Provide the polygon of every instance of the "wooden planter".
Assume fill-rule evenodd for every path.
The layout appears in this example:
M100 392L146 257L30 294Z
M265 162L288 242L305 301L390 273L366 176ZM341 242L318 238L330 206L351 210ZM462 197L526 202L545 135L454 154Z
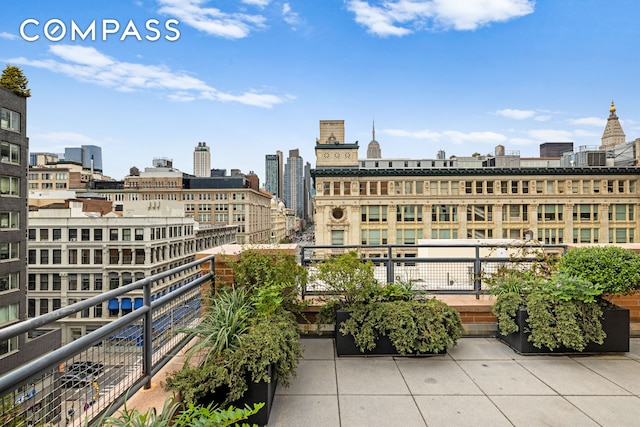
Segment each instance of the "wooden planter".
M591 353L614 352L629 352L630 323L629 310L618 306L603 309L603 315L602 324L606 337L602 345L592 342L587 344L583 351L579 351L562 346L556 349L552 350L545 347L540 348L534 347L532 343L528 341L530 335L527 321L528 313L525 309L520 309L516 315L515 321L519 329L518 331L507 335L501 335L498 330L497 337L511 347L517 352L523 354L548 354L571 353L576 354Z
M385 336L379 337L376 341L376 347L371 350L361 351L356 345L353 335L345 335L340 332L340 324L349 318L350 316L349 312L344 310L338 310L336 314L335 334L336 352L338 356L366 356L370 355L385 356L392 356L400 354L394 346L389 337ZM425 356L439 354L446 354L446 349L444 351L437 353L420 354L421 356Z
M247 379L248 389L244 396L240 399L229 404L237 408L244 408L247 404L252 408L255 403L265 403L258 413L253 415L241 423L247 423L250 425L256 424L260 426L265 426L268 422L274 398L277 385L276 368L275 364L268 365L268 372L271 382L262 381L257 383L251 381L250 374L247 374ZM229 390L225 387L216 390L216 392L203 398L200 403L204 404L208 404L212 402L221 403L225 400Z

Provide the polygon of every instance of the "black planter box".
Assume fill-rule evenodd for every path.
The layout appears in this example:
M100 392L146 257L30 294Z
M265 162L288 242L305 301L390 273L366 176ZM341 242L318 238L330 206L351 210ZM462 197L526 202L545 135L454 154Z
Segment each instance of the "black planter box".
M376 347L371 350L362 351L356 346L354 337L351 334L345 335L340 332L340 324L350 317L350 312L343 310L337 310L336 316L335 333L336 352L338 356L360 356L367 355L389 356L400 355L388 336L381 336L375 341ZM439 354L446 354L446 350L438 353L419 354L425 356Z
M252 408L255 403L266 403L256 414L251 416L245 421L240 422L239 424L246 423L250 425L256 424L260 426L265 426L268 422L273 401L277 385L276 368L273 363L268 366L268 372L271 382L262 381L257 383L251 381L250 374L247 374L247 380L248 390L242 398L227 405L227 407L231 405L237 408L243 408L247 405ZM213 402L220 404L225 400L228 393L228 388L224 387L216 390L216 392L201 399L201 403L206 404Z
M528 331L529 327L526 321L528 317L528 312L524 309L520 309L516 315L515 321L519 328L518 332L512 333L505 336L498 331L497 335L499 339L507 344L517 352L523 354L564 354L568 353L577 354L611 352L629 352L630 323L629 310L618 306L603 309L603 315L602 324L606 337L602 345L592 342L587 344L583 351L579 351L562 346L556 349L552 350L545 347L540 348L534 347L532 343L528 341L530 334Z

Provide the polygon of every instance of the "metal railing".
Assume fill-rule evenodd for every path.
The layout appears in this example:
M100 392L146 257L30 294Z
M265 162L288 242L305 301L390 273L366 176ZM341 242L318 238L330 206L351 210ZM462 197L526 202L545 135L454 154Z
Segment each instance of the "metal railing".
M518 262L523 268L531 264L539 252L563 254L567 249L566 245L543 245L536 242L526 242L520 245L509 243L454 243L449 241L440 243L409 245L364 245L342 246L301 246L299 257L301 264L309 269L309 277L312 278L316 263L320 262L328 257L356 250L363 260L374 262L374 275L380 283L411 283L412 291L419 292L463 294L475 294L478 299L483 292L483 278L487 278L499 268L507 263ZM310 279L302 291L302 297L326 293L325 284Z
M77 426L92 425L101 415L114 413L127 398L143 387L150 387L152 377L186 344L188 336L180 331L186 327L196 325L201 319L201 285L212 280L214 256L212 255L143 279L40 316L0 329L0 342L28 333L37 335L43 327L56 328L54 322L62 318L76 317L77 313L131 292L142 289L144 299L141 304L103 326L34 360L30 361L0 377L0 425L9 420L16 426ZM153 296L151 292L154 283L168 277L197 267L199 271L178 285L171 287L170 292ZM210 262L208 272L203 274L198 267L206 262Z

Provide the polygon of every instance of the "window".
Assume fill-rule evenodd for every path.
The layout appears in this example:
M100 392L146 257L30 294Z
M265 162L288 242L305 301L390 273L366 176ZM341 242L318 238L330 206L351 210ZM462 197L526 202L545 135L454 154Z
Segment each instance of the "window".
M332 245L343 245L344 243L344 231L342 230L332 230L331 233L331 237Z
M0 160L4 163L20 164L20 147L21 146L2 141L4 142L0 142Z
M47 249L43 249L41 250L40 251L40 264L45 265L49 264L49 250Z
M109 258L110 264L119 264L119 253L118 249L110 249L109 252Z
M330 195L331 185L331 183L329 182L324 182L323 185L323 194L326 195ZM217 201L217 198L216 199Z
M110 273L109 274L109 283L110 289L117 289L120 285L120 280L118 274L119 273L112 272Z
M609 212L609 221L634 221L634 206L632 205L620 204L610 205Z
M397 229L396 244L415 244L417 239L422 239L422 229L415 230L413 229Z
M432 222L457 222L457 206L451 205L432 205Z
M20 114L16 112L3 108L0 111L0 128L3 129L12 131L16 132L20 132Z
M0 342L0 356L6 354L16 351L18 348L18 337L16 337L3 341Z
M35 241L36 239L36 231L37 230L29 228L31 229L28 229L28 240L31 241Z
M90 241L90 229L81 229L81 240L84 241Z
M31 291L35 291L36 289L36 275L32 273L28 274L28 290Z
M53 229L53 241L60 241L61 239L61 229Z
M387 222L387 206L368 206L364 205L366 206L361 206L361 210L362 222Z
M493 194L494 182L492 181L487 181L486 184L486 193L489 194Z
M422 206L418 205L399 205L397 208L397 218L396 218L398 222L422 222Z
M18 289L19 287L19 273L15 272L13 273L7 273L0 275L0 292L3 292L11 290Z
M68 263L72 265L74 265L78 263L78 257L77 250L75 249L70 249L68 252L69 259Z
M517 222L528 221L528 205L504 205L503 210L502 216L503 222Z
M94 249L94 264L98 264L96 265L102 264L103 260L102 253L102 249Z
M52 276L52 290L56 291L60 291L61 289L61 277L59 273L54 273Z
M77 279L77 274L73 273L69 274L68 275L68 290L73 290L73 291L77 290L77 284L78 286Z
M492 205L467 205L467 221L472 222L485 222L493 220L492 215Z
M563 205L538 205L538 221L563 221ZM549 243L548 241L544 243Z
M101 291L103 287L103 281L102 274L100 273L95 273L94 276L94 290L97 291Z
M68 230L69 237L69 241L76 241L78 236L77 235L77 229L72 228Z
M20 306L16 303L11 305L0 306L0 325L1 325L18 320L18 306Z
M90 274L88 273L82 273L81 276L81 290L86 291L90 290Z
M34 249L30 249L28 252L28 264L33 265L35 265L37 262L37 251Z
M144 229L142 228L136 228L135 231L135 240L138 241L143 241L144 239Z
M48 291L49 289L49 278L48 274L40 274L40 290L43 291Z
M7 243L0 243L0 261L9 260L14 260L18 259L19 253L19 243L15 242L9 242Z
M91 256L90 254L91 250L89 249L82 249L81 252L81 263L85 265L90 264L91 260Z
M40 299L40 316L49 312L49 300L45 298L41 298L43 299Z
M55 299L52 299L52 310L55 311L61 309L61 299L57 298L53 298Z
M0 212L0 229L19 229L19 212Z
M117 241L118 239L118 229L110 229L109 232L109 240L112 241Z
M598 205L579 204L573 206L573 221L598 221ZM577 244L578 242L573 241Z
M102 229L94 229L94 241L102 241Z
M60 249L53 249L53 256L52 263L55 264L61 264L61 259L62 257L61 253L62 253Z
M0 176L0 195L19 196L20 178L8 176Z

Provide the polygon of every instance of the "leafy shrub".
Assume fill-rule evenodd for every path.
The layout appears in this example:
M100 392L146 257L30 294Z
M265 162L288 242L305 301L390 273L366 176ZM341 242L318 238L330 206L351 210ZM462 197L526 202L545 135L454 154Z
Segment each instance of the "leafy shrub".
M619 295L628 294L640 289L640 256L631 250L615 246L599 246L570 249L560 260L559 265L560 271L568 275L584 278L597 286L601 286L605 295Z

